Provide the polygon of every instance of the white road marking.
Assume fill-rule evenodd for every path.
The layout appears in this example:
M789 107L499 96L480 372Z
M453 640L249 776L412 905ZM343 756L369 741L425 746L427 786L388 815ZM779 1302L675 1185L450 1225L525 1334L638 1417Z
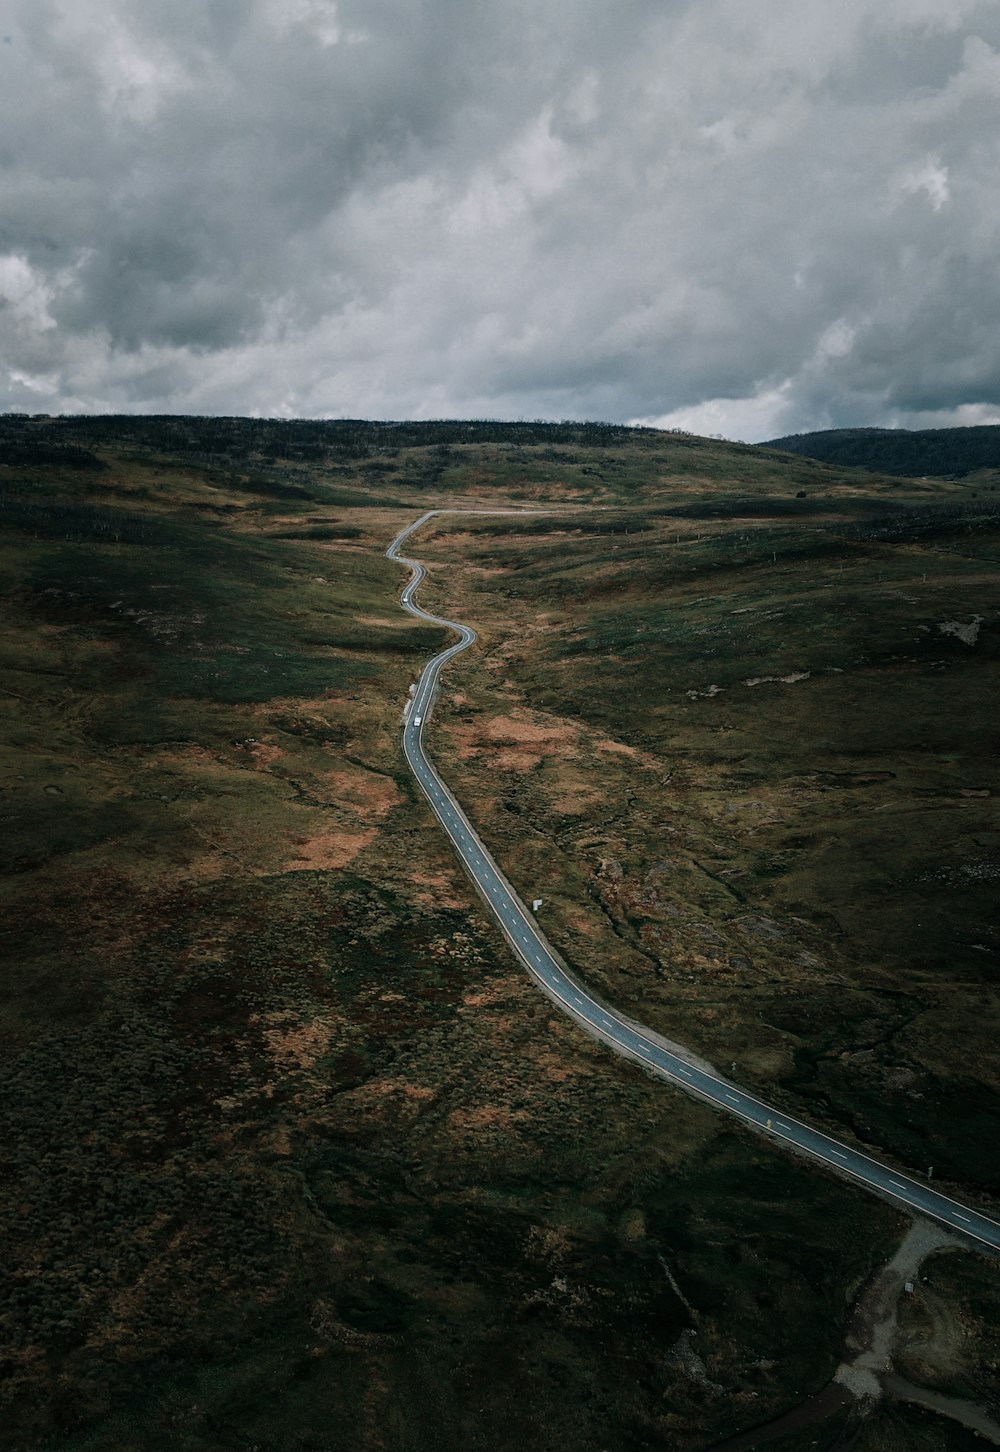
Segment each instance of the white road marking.
M740 1101L738 1097L734 1095L727 1093L726 1096L731 1102L735 1103L739 1103Z
M971 1223L969 1217L963 1215L956 1211L957 1212L953 1212L954 1218L960 1220L964 1221L966 1223Z
M847 1160L847 1156L841 1152L835 1149L831 1149L831 1153L845 1161Z
M887 1182L900 1190L906 1191L910 1188L899 1182L891 1179Z

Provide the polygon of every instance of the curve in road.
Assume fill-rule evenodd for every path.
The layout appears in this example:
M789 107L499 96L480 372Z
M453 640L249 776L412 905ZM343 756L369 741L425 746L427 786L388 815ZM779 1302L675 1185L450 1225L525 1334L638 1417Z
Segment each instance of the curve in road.
M425 612L413 598L427 572L421 563L399 553L406 540L430 519L442 513L510 513L515 511L430 510L400 532L385 553L412 572L400 598L403 608L414 616L457 632L459 639L426 663L406 712L403 731L404 758L463 865L519 961L548 996L591 1035L643 1065L650 1072L725 1111L775 1141L783 1142L913 1212L925 1215L994 1252L1000 1252L1000 1224L980 1212L810 1126L667 1047L655 1035L595 998L565 965L498 866L427 755L422 739L442 670L449 661L475 643L478 634L471 627Z

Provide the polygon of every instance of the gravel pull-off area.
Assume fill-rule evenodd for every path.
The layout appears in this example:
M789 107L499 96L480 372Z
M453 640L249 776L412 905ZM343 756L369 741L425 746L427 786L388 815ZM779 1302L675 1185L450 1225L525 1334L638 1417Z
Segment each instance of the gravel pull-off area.
M937 1413L970 1429L992 1444L1000 1446L1000 1423L977 1404L957 1397L953 1397L918 1386L893 1372L882 1378L885 1391L896 1400L907 1401Z
M898 1329L898 1309L907 1283L916 1284L923 1261L936 1250L965 1248L955 1237L930 1221L915 1219L894 1256L862 1293L846 1337L846 1349L849 1355L836 1370L833 1380L818 1393L775 1420L717 1445L713 1452L750 1452L791 1432L824 1420L842 1407L855 1403L859 1416L863 1416L884 1396L914 1403L966 1426L994 1445L1000 1446L1000 1424L977 1404L918 1386L893 1371L892 1355Z
M891 1354L897 1330L899 1301L907 1282L915 1282L924 1259L935 1250L959 1245L956 1238L930 1221L915 1219L896 1253L861 1297L847 1336L847 1350L856 1353L838 1367L834 1379L859 1400L878 1399L883 1393L882 1377L891 1367Z

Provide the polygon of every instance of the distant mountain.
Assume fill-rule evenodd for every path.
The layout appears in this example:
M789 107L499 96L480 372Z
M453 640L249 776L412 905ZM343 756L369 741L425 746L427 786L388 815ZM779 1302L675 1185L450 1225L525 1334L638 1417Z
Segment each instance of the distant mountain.
M878 472L912 477L930 475L959 475L982 469L1000 468L1000 425L913 430L866 428L827 430L777 438L759 446L794 453L836 465L864 468Z

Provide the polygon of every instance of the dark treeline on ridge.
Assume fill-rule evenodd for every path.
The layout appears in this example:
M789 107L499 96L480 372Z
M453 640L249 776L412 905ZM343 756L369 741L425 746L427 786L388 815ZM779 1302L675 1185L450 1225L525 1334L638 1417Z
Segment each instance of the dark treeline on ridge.
M367 458L413 447L447 447L465 444L494 444L502 446L555 445L607 447L659 436L656 430L599 422L508 422L493 420L428 421L300 420L187 416L54 416L9 414L0 418L0 463L56 462L51 450L68 448L122 444L183 455L215 455L233 459L252 456L266 462L269 456L313 462ZM46 458L28 459L31 450L45 451Z
M858 467L889 474L912 477L966 474L976 470L1000 467L1000 426L985 425L912 431L897 429L863 428L820 431L772 439L759 447L785 451L816 459L835 466Z

